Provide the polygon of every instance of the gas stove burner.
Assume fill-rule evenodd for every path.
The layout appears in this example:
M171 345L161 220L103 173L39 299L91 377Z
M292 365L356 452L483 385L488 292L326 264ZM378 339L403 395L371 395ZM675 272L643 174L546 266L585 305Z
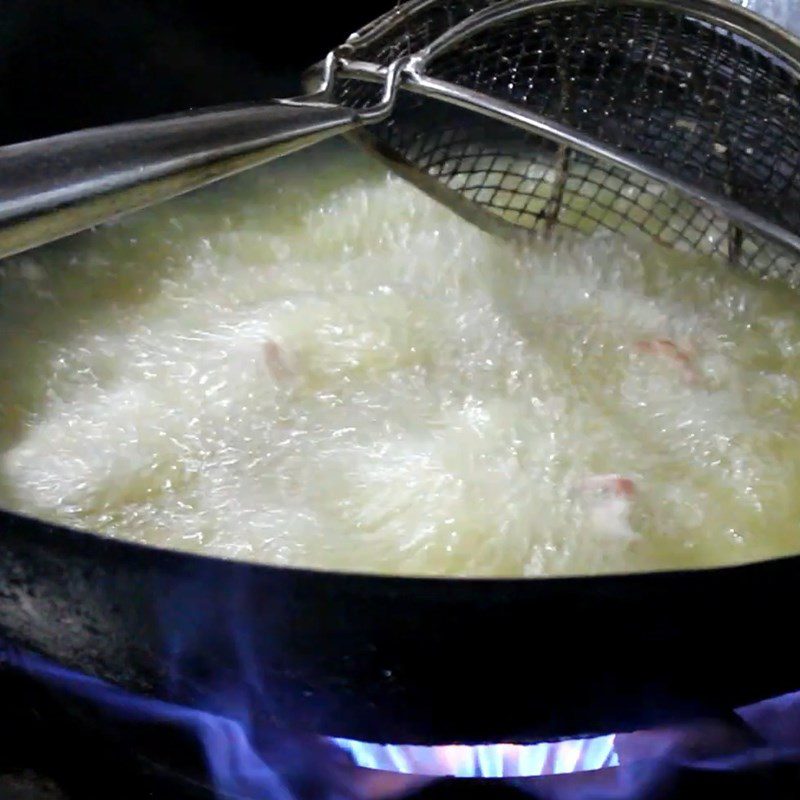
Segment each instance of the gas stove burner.
M432 746L380 744L360 742L341 738L331 740L350 754L356 766L372 769L409 774L445 777L480 778L531 777L586 772L620 765L615 746L616 736L611 734L596 737L525 745L517 744L446 745Z

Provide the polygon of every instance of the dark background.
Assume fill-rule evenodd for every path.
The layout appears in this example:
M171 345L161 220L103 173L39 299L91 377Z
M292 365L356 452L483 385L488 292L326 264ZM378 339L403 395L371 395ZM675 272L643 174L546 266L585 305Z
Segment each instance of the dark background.
M298 74L359 27L395 4L393 0L321 2L317 0L255 3L249 0L121 0L0 0L0 145L82 127L182 110L189 107L252 100L299 92Z

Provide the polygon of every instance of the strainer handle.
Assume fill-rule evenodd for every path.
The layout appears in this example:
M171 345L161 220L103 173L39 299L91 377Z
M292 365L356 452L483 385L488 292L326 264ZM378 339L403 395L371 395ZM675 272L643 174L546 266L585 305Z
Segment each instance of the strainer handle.
M209 183L347 131L361 124L352 109L309 100L213 108L178 115L85 130L0 148L0 257L26 250Z

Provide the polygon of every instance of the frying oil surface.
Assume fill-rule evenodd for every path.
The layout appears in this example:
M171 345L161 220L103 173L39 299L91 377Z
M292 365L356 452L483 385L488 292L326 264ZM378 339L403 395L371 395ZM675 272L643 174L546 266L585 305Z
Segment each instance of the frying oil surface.
M513 576L669 568L737 562L800 551L800 319L797 296L701 260L606 236L516 247L485 235L360 156L339 147L292 159L0 265L0 503L9 509L122 538L271 563L384 573Z

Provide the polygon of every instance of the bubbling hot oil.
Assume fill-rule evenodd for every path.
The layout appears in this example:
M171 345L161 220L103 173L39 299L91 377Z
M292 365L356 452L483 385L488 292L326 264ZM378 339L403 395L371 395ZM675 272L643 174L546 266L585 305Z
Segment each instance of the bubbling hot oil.
M659 569L740 562L800 551L800 319L797 295L704 260L602 234L521 246L491 238L355 153L342 148L298 156L0 265L0 502L8 509L122 538L239 559L377 573L523 576Z

